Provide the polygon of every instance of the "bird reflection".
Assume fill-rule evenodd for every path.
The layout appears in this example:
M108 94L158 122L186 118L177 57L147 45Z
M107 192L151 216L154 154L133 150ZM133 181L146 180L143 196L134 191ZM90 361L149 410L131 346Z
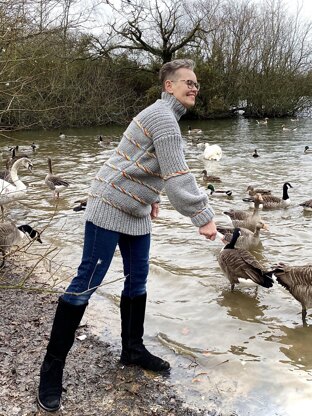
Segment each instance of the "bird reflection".
M285 333L279 338L279 342L281 345L280 350L290 361L293 366L306 370L312 370L312 357L311 353L312 337L312 326L289 328L284 326L279 329Z
M261 318L264 316L264 312L265 306L261 305L259 301L255 295L254 291L249 293L240 291L232 292L228 290L224 290L221 294L217 301L220 306L226 307L228 311L228 315L235 317L243 321L256 322L261 322Z

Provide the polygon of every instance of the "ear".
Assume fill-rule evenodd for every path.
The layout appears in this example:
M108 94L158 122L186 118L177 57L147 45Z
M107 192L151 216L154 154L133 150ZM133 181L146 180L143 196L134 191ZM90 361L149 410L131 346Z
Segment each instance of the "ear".
M165 91L171 94L173 93L173 84L170 80L166 80L164 84L165 88Z

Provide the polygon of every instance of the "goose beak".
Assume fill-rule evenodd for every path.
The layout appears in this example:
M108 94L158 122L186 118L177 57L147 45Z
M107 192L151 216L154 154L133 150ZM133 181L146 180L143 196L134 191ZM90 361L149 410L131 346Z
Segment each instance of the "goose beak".
M263 224L263 225L262 229L266 231L269 231L269 226L267 224Z

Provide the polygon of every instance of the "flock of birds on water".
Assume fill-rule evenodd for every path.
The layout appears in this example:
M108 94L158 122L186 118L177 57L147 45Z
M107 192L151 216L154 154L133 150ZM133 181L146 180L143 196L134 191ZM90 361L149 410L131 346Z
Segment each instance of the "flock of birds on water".
M286 289L302 306L302 324L306 326L307 309L312 307L312 263L299 266L294 266L280 263L270 269L265 269L252 253L261 243L260 235L262 230L268 230L268 225L261 219L261 210L284 209L290 205L289 189L293 186L288 182L284 182L282 189L282 196L273 195L270 189L258 188L252 185L248 185L246 191L249 195L242 200L249 203L253 210L239 210L233 209L223 212L230 222L232 227L217 226L218 236L224 244L217 258L220 268L228 279L233 292L235 285L251 284L269 288L276 282ZM187 134L192 137L192 141L196 143L197 147L203 150L202 159L218 161L222 158L222 150L220 146L200 142L203 133L201 129L192 129L189 125ZM228 198L232 196L232 190L217 188L222 181L220 177L208 174L206 168L202 173L202 181L207 184L207 193L213 197L223 197ZM304 210L312 212L312 198L299 204ZM269 119L257 120L257 125L267 125ZM302 153L312 155L312 150L306 145ZM261 157L256 148L251 156L255 158ZM287 129L288 131L297 129Z
M288 191L292 186L288 181L283 184L282 197L273 195L271 190L259 188L249 185L246 190L248 196L243 200L253 206L253 210L237 210L233 209L223 212L232 223L231 227L217 226L218 236L224 244L217 258L221 269L230 282L232 292L235 286L246 282L267 288L271 288L275 282L283 286L302 305L302 323L306 326L307 309L312 307L312 264L293 266L281 263L269 270L265 269L251 252L259 247L261 230L267 230L267 226L261 217L261 209L284 209L291 203ZM11 220L5 220L5 207L9 204L25 198L28 186L19 178L19 172L22 168L31 171L33 166L30 156L38 150L38 146L33 143L29 146L14 146L8 149L9 153L5 161L5 168L0 174L0 205L2 217L0 224L0 252L3 256L0 260L0 269L4 266L6 257L13 246L19 245L26 235L32 241L42 242L40 232L32 228L30 224L25 224L18 226ZM196 143L198 148L203 150L203 159L219 161L222 157L222 148L218 145L211 145L199 142L204 132L200 129L192 129L189 125L188 134ZM61 192L69 186L69 182L60 176L53 173L52 164L52 159L47 157L47 173L44 179L45 184L53 193L53 198L58 200ZM202 170L202 180L206 185L207 193L213 197L222 197L229 198L232 194L231 190L218 189L218 184L223 182L220 177L207 174L207 170ZM87 198L77 201L78 205L73 208L74 212L86 209ZM312 211L312 198L299 204L307 211ZM103 135L97 137L99 147L104 147ZM312 149L305 145L304 153L312 155ZM256 148L251 157L257 158L260 156ZM268 123L268 119L257 121L259 125ZM65 140L67 135L60 133L59 138Z

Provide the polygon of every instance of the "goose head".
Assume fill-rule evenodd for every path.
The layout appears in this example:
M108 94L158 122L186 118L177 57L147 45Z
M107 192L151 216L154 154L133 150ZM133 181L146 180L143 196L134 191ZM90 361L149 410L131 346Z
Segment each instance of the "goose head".
M16 227L22 232L25 234L28 234L31 240L33 240L37 241L42 244L42 241L40 237L40 233L36 230L32 228L29 224L26 224Z

